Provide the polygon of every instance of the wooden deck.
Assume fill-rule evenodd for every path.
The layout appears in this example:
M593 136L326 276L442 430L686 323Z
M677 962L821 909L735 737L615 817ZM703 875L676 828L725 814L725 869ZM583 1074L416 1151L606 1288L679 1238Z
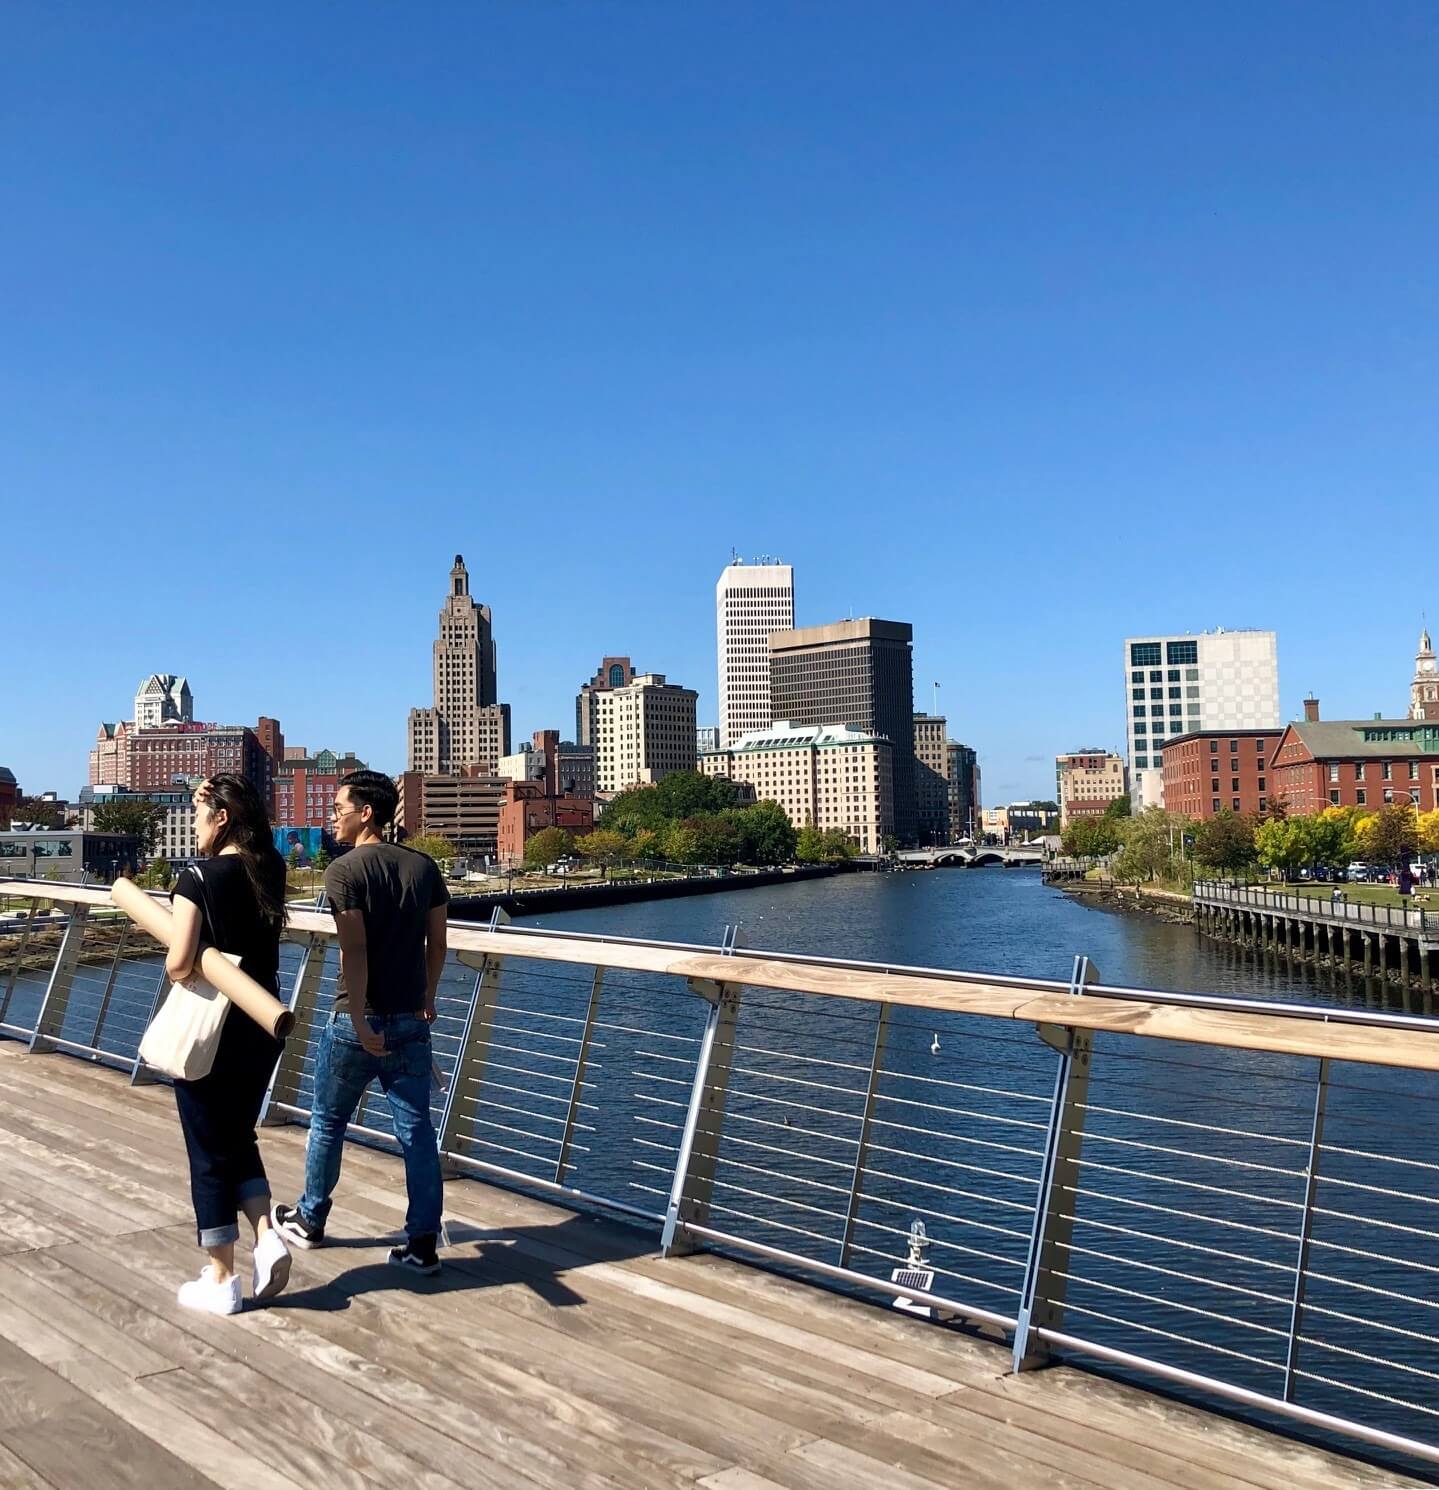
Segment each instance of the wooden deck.
M0 1044L0 1488L302 1490L485 1487L489 1490L935 1490L940 1487L1118 1490L1310 1490L1419 1484L1066 1368L1007 1376L1007 1352L714 1257L660 1260L647 1236L464 1180L446 1189L453 1246L440 1279L412 1280L383 1265L404 1205L399 1162L371 1150L350 1151L330 1232L339 1245L297 1256L291 1290L270 1306L223 1320L188 1314L174 1303L176 1285L198 1268L181 1143L170 1094L67 1058ZM296 1193L305 1132L279 1128L263 1138L279 1197Z

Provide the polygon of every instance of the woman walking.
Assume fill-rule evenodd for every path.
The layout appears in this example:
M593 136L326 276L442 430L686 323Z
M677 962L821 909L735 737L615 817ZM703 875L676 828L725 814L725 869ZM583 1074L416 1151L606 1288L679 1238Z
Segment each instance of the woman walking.
M226 1017L212 1070L200 1079L175 1081L176 1102L187 1151L199 1243L210 1259L198 1277L179 1288L179 1302L188 1308L223 1315L240 1311L243 1291L234 1267L239 1211L254 1229L252 1296L257 1300L276 1296L289 1282L290 1256L282 1236L270 1225L271 1193L259 1152L255 1129L263 1097L283 1044L234 1007ZM254 787L242 776L224 773L200 782L193 795L197 844L202 860L183 871L172 895L175 934L164 966L171 980L183 982L194 973L202 940L238 958L240 969L269 991L278 992L279 940L285 917L286 865L273 844L267 813Z

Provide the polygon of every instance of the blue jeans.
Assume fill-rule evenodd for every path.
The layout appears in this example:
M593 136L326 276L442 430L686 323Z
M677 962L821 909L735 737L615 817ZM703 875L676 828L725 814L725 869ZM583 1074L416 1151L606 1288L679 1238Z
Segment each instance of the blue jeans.
M403 1150L408 1200L405 1228L408 1238L435 1237L440 1230L443 1185L436 1134L430 1114L431 1070L430 1027L420 1015L400 1015L369 1019L371 1027L385 1036L386 1054L374 1057L357 1042L349 1014L336 1012L321 1030L315 1058L312 1115L306 1154L305 1191L297 1206L306 1223L323 1229L332 1205L331 1195L339 1179L346 1128L370 1082L378 1078L389 1105L396 1136Z

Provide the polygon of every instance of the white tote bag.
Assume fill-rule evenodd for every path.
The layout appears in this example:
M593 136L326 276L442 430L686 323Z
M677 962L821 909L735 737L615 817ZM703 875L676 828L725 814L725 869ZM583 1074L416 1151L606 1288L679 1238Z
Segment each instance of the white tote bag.
M187 983L171 983L162 1005L146 1030L138 1051L144 1064L173 1078L195 1080L209 1074L213 1066L226 1018L231 1007L230 1000L196 973ZM223 954L235 964L241 959L235 954Z
M142 1063L175 1079L196 1080L211 1072L231 1003L220 991L196 973L185 983L171 983L164 999L145 1032L138 1050ZM201 885L209 931L215 935L214 919L202 871L196 866L190 866ZM239 955L223 953L232 963L239 964Z

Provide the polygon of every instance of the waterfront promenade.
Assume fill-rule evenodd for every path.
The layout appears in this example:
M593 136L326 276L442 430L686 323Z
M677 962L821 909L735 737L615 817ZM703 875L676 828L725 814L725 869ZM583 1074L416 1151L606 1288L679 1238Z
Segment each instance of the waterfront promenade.
M1259 1467L1281 1464L1290 1483L1395 1485L1413 1464L1439 1465L1427 1383L1439 1377L1430 1254L1439 1199L1426 1122L1439 1081L1439 1024L1386 1014L1111 985L1080 955L1067 981L896 964L554 928L453 925L435 1035L444 1088L433 1103L453 1222L440 1304L379 1263L400 1209L398 1166L382 1151L355 1148L341 1191L344 1246L299 1259L294 1293L225 1325L279 1346L269 1378L310 1393L297 1427L258 1384L236 1416L226 1390L232 1355L251 1370L266 1353L180 1315L173 1291L194 1260L171 1100L136 1061L136 1044L159 987L153 948L126 941L103 889L0 882L25 904L0 946L0 1133L14 1177L0 1207L0 1269L26 1272L11 1341L19 1444L50 1465L84 1451L59 1426L82 1403L31 1368L45 1368L168 1448L149 1397L194 1372L213 1392L203 1427L276 1464L297 1437L341 1460L361 1441L354 1485L385 1472L386 1433L362 1393L423 1422L420 1391L501 1422L509 1455L576 1442L571 1460L515 1459L510 1483L644 1484L712 1484L724 1490L953 1483L953 1464L975 1465L973 1484L1219 1485L1237 1477L1170 1449L1168 1389L1190 1392L1215 1412L1174 1421ZM327 1016L335 972L332 917L295 908L285 935L282 988L298 1019L266 1105L278 1195L298 1184L318 1022ZM943 876L866 876L784 893L922 908ZM389 1142L382 1102L362 1106L351 1136L381 1149ZM77 1267L104 1291L51 1304L53 1282ZM1031 879L1028 906L1085 914ZM1217 1410L1251 1414L1254 1436L1235 1440ZM1090 1381L1080 1415L1046 1393ZM516 1339L488 1310L534 1310ZM1307 1449L1257 1433L1259 1423L1312 1436ZM912 1221L926 1229L930 1255L906 1262ZM1151 1394L1079 1375L1118 1368ZM1329 1451L1385 1455L1383 1475ZM90 1315L146 1348L126 1356ZM223 1352L193 1361L175 1330ZM90 1358L135 1363L126 1386ZM476 1447L468 1417L441 1434ZM996 1395L1013 1435L986 1426ZM464 1484L462 1458L431 1482Z
M836 1490L1010 1490L1030 1484L1066 1490L1372 1490L1416 1482L1065 1367L1011 1376L1008 1350L711 1256L661 1259L648 1235L472 1181L446 1187L451 1247L440 1279L413 1282L383 1264L403 1217L400 1162L374 1150L351 1148L332 1225L336 1247L297 1256L292 1288L271 1307L220 1320L179 1310L173 1291L195 1260L182 1148L168 1090L130 1087L123 1075L0 1041L0 1137L8 1180L0 1208L0 1479L6 1490L244 1490L415 1485L430 1490ZM266 1155L280 1195L299 1185L305 1133L288 1127L266 1133Z

